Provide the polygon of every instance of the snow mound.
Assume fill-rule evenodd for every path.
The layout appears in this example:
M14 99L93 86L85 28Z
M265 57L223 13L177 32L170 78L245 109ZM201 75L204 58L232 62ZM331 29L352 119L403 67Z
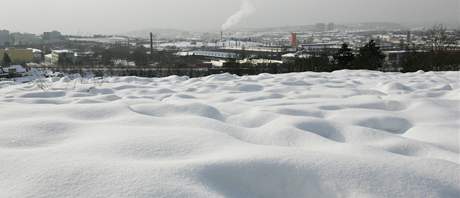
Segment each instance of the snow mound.
M311 72L274 75L268 74L241 77L227 73L200 78L173 76L163 78L115 77L100 79L86 79L79 76L56 78L24 84L0 81L0 197L249 197L379 197L426 197L457 198L460 192L460 72L385 73L369 71L338 71L330 73L315 73Z
M220 112L215 108L208 105L197 103L192 103L190 104L179 105L171 104L144 104L132 105L131 108L133 111L141 114L153 116L157 117L172 116L181 116L188 115L199 116L223 121L224 119Z

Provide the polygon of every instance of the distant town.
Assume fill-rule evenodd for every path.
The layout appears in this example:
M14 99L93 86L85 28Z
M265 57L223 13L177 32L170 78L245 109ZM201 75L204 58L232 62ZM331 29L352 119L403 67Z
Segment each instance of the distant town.
M459 70L460 62L460 34L458 29L447 29L442 24L427 28L409 29L396 24L384 23L371 23L352 26L339 25L332 23L319 23L314 25L272 28L233 30L208 33L166 30L139 31L121 35L93 35L89 36L65 35L58 31L45 32L40 35L0 30L0 78L15 78L31 75L31 72L78 73L82 75L90 74L98 76L131 75L150 77L158 77L172 75L187 75L193 77L226 72L241 75L263 73L277 73L311 71L331 71L343 69L370 69L374 70L406 72L421 70L429 71L452 70Z

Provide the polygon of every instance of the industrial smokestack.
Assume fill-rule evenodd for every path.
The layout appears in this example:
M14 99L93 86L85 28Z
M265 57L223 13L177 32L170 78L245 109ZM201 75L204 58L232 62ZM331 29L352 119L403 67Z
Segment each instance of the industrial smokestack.
M153 34L154 33L150 32L150 58L152 61L153 51Z

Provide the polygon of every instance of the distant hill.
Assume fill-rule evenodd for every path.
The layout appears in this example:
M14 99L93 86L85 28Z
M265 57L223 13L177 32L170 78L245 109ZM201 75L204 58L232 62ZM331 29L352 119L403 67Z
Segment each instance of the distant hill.
M385 22L368 22L364 23L342 24L335 24L335 29L338 30L401 30L408 29L408 27L397 23ZM296 26L285 26L277 27L255 28L246 28L236 29L236 31L260 32L305 32L316 31L317 27L314 25L300 25Z
M367 23L363 23L349 24L345 25L347 29L351 29L368 30L404 30L409 28L405 26L398 23L386 22L365 22Z
M149 38L150 32L154 34L156 38L168 39L183 38L187 37L191 35L191 33L187 31L174 29L164 29L153 28L149 29L145 29L132 31L124 33L121 33L120 35L132 37L143 38Z
M300 25L298 26L288 26L274 27L256 28L245 28L237 29L237 31L257 32L299 32L312 31L316 28L315 27L314 25Z

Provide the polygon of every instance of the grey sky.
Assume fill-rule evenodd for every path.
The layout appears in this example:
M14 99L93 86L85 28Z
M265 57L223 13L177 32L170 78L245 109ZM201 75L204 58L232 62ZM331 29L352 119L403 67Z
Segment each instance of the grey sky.
M9 29L15 31L41 32L54 29L60 30L69 33L115 33L148 28L171 28L191 30L218 30L228 17L240 8L241 0L10 0L1 2L0 23L0 29ZM330 22L343 23L377 21L400 22L460 23L460 0L251 0L255 6L256 12L241 22L238 27L259 27L312 24L318 22Z

